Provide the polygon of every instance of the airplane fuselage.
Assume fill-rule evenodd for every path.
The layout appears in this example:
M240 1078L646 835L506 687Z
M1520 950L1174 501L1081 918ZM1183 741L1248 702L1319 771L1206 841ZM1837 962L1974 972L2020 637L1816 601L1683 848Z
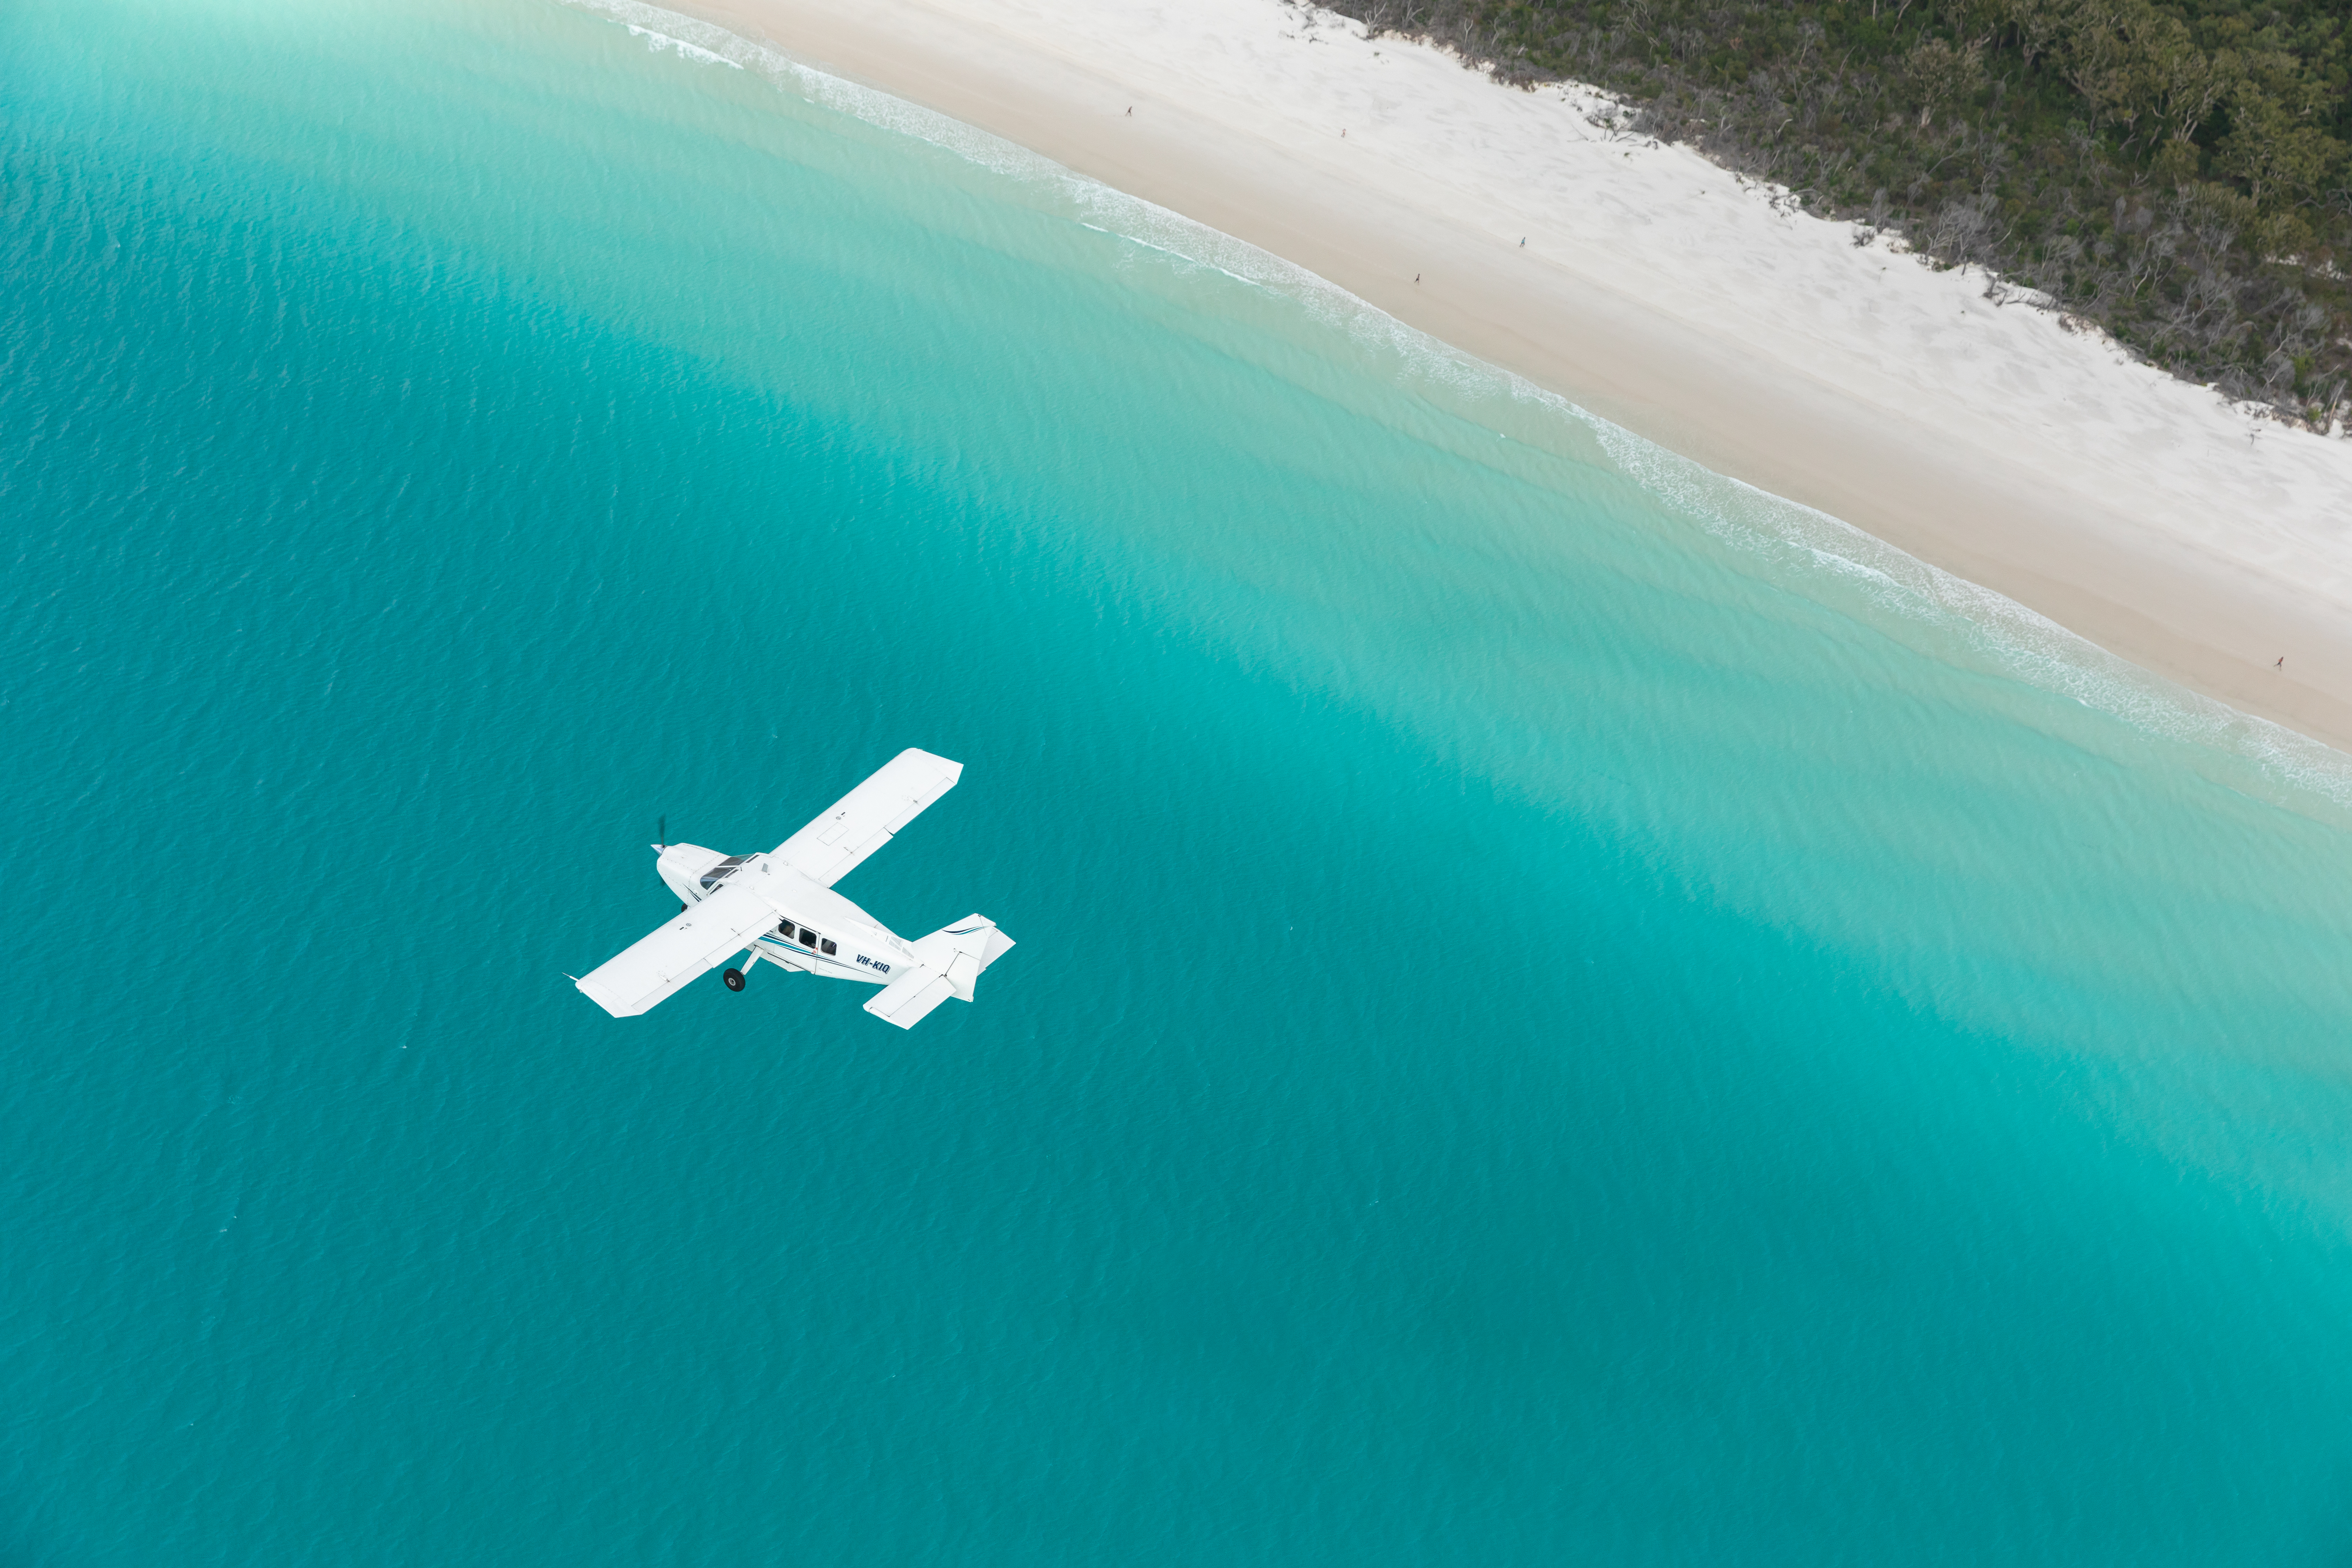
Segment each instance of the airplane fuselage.
M743 879L780 912L776 927L755 941L751 951L785 969L887 986L894 970L915 960L907 944L848 899L814 882L764 853L733 858L698 846L673 845L663 847L656 866L665 884L688 905L696 904L737 879Z

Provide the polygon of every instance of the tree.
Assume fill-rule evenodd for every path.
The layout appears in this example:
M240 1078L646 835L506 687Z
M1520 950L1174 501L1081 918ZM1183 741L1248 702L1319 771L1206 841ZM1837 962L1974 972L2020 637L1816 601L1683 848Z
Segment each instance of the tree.
M2127 53L2126 7L2122 0L2076 0L2069 17L2070 26L2057 53L2062 75L2087 101L2090 110L2090 130L2095 133L2102 117L2131 100L2131 63Z
M1920 127L1928 127L1935 108L1944 102L1970 95L1980 87L1983 78L1983 46L1979 41L1957 48L1942 37L1931 37L1915 47L1906 61L1906 71L1921 100Z
M2187 27L2175 18L2150 12L2134 44L2133 95L2144 101L2152 122L2149 137L2151 144L2168 135L2180 140L2191 137L2240 80L2241 71L2236 55L2225 49L2210 56L2197 47Z
M2303 122L2273 97L2250 86L2235 96L2231 108L2231 130L2216 149L2221 172L2245 184L2249 196L2260 207L2268 200L2305 201L2316 195L2334 167L2339 148L2319 127Z
M2019 47L2024 63L2030 69L2037 59L2053 50L2072 30L2072 7L2067 0L1999 0L1997 14L2003 23L2016 29Z

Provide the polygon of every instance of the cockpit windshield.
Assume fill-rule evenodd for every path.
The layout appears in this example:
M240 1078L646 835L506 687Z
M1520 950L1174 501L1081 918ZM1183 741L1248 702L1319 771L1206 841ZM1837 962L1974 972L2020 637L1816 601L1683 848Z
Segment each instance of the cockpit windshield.
M707 895L750 858L745 856L730 856L699 878L699 886Z

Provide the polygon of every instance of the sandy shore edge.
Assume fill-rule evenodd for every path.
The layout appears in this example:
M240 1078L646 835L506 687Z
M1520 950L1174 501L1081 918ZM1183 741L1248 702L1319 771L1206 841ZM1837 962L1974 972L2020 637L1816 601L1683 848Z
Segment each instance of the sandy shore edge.
M2352 444L2263 424L2032 310L1989 296L1983 276L1937 273L1835 225L1793 214L1685 150L1639 143L1592 125L1592 104L1501 89L1443 56L1271 0L1209 0L1183 10L1065 0L876 0L847 9L807 0L663 0L677 11L966 123L1294 262L1412 326L1719 472L1810 506L2032 609L2121 658L2232 707L2352 752Z

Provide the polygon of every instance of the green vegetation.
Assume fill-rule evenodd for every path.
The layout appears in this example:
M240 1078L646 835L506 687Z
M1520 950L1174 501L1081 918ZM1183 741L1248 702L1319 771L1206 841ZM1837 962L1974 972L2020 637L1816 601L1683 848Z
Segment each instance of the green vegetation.
M2352 4L2331 0L1331 0L1336 8L1373 26L1447 44L1520 86L1568 77L1612 89L1637 107L1628 129L1696 145L1726 167L1790 187L1811 210L1891 229L1941 265L1979 264L2104 328L2155 364L2322 426L2352 408Z

